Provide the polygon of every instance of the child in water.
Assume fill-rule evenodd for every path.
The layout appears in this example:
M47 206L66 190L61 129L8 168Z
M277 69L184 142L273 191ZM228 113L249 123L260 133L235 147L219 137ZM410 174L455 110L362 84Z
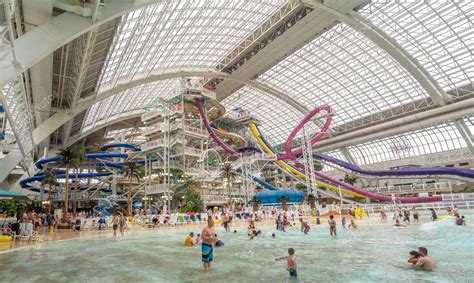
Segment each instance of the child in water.
M304 222L304 234L308 234L308 232L309 232L311 228L309 224L307 223L309 222Z
M274 259L276 260L287 259L287 269L289 272L290 277L297 277L297 271L295 251L293 248L289 248L288 251L289 256L285 256Z
M225 245L224 242L222 242L218 237L216 233L215 235L214 235L216 239L215 246L217 247L221 247Z
M415 265L418 261L420 257L419 253L417 251L413 250L408 254L410 254L410 258L408 259L408 263L411 263L413 267Z
M341 221L342 226L345 230L346 228L345 224L346 226L346 220L344 216Z

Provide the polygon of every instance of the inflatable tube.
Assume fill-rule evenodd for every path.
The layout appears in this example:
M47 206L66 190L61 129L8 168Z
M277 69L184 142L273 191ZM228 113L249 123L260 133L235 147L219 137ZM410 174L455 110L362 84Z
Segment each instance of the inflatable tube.
M0 242L8 242L12 241L13 237L12 236L0 235Z

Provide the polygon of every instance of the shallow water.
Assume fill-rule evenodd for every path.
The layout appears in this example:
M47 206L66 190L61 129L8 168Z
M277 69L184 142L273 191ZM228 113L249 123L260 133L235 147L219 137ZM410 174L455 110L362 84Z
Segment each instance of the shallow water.
M295 229L285 233L279 232L276 239L271 239L272 228L263 229L265 236L249 241L244 229L238 229L236 234L224 232L221 228L216 229L219 236L225 243L224 247L215 249L215 262L211 271L202 272L199 247L183 248L182 243L188 231L169 232L149 232L127 235L116 242L110 235L91 238L85 238L41 245L0 255L0 277L2 282L222 282L297 282L289 279L285 261L275 261L275 257L286 255L288 247L295 247L298 267L298 282L472 282L474 275L474 226L469 225L474 219L471 215L467 227L455 226L450 220L433 224L414 224L404 229L394 229L390 223L382 224L375 220L360 223L358 230L345 230L338 226L338 237L330 237L327 225L313 227L307 236ZM439 264L435 272L415 271L406 267L408 252L420 246L426 246L430 254Z

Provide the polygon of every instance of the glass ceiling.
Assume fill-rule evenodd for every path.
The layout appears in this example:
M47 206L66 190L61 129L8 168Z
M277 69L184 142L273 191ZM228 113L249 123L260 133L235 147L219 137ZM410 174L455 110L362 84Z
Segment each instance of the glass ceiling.
M473 30L474 6L474 1L412 1L375 1L359 10L359 13L392 37L415 58L421 63L446 91L474 82L474 34Z
M348 147L348 149L356 160L357 164L363 165L423 155L464 148L467 146L461 135L452 123L448 123L398 135L377 140L366 143Z
M396 62L382 50L378 48L363 35L342 23L337 25L285 59L263 74L259 79L278 86L294 98L300 101L310 109L321 104L330 104L336 113L333 120L333 125L343 124L359 118L398 106L404 103L411 102L427 96L425 92L413 78Z
M283 101L274 97L272 97L258 90L248 86L245 86L224 100L222 103L229 113L233 109L240 107L250 112L250 115L260 120L259 128L271 144L275 145L281 141L285 140L293 129L304 116L294 108Z
M100 84L114 84L118 80L140 73L147 73L153 70L164 70L186 66L215 67L227 54L260 26L270 16L287 2L282 0L268 0L264 1L250 0L241 1L217 0L197 0L179 1L165 1L127 14L123 19L103 72Z
M95 104L90 108L85 120L84 125L83 132L89 128L94 126L98 120L102 124L112 120L116 119L118 115L136 111L138 110L140 115L145 106L148 105L162 97L167 98L174 95L180 83L180 79L169 79L141 85L128 89Z
M287 2L282 0L266 1L247 0L243 1L189 1L167 1L127 14L123 18L100 80L100 85L115 85L119 79L132 78L139 73L159 72L182 67L203 67L214 68L241 42ZM333 125L339 125L428 97L424 90L403 67L364 36L343 23L337 23L334 27L307 44L258 77L262 81L276 86L309 109L324 103L331 105L337 114L333 117ZM428 70L446 91L473 83L474 73L474 37L472 19L474 15L474 6L473 2L379 1L375 0L358 11L361 15L379 27L392 37ZM283 142L302 116L297 110L282 101L250 87L243 87L222 102L229 110L238 107L246 108L262 121L261 130L273 145ZM150 102L160 97L169 95L178 79L171 79L147 84L127 90L96 104L90 109L84 122L84 128L95 126L98 121L110 121L128 113L134 113ZM452 123L411 133L407 151L398 154L419 155L457 148L466 146ZM399 158L390 148L390 138L350 147L360 165ZM405 142L402 134L397 146L403 148ZM472 131L472 124L469 118L466 122Z

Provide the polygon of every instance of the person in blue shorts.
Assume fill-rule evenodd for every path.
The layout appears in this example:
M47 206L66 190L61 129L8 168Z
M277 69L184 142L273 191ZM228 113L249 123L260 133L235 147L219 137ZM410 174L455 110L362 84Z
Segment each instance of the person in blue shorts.
M202 255L202 259L204 270L206 271L211 268L211 263L213 260L213 248L217 239L213 226L214 226L214 221L212 217L208 217L208 224L203 230L201 234L202 236L202 243L201 247Z

